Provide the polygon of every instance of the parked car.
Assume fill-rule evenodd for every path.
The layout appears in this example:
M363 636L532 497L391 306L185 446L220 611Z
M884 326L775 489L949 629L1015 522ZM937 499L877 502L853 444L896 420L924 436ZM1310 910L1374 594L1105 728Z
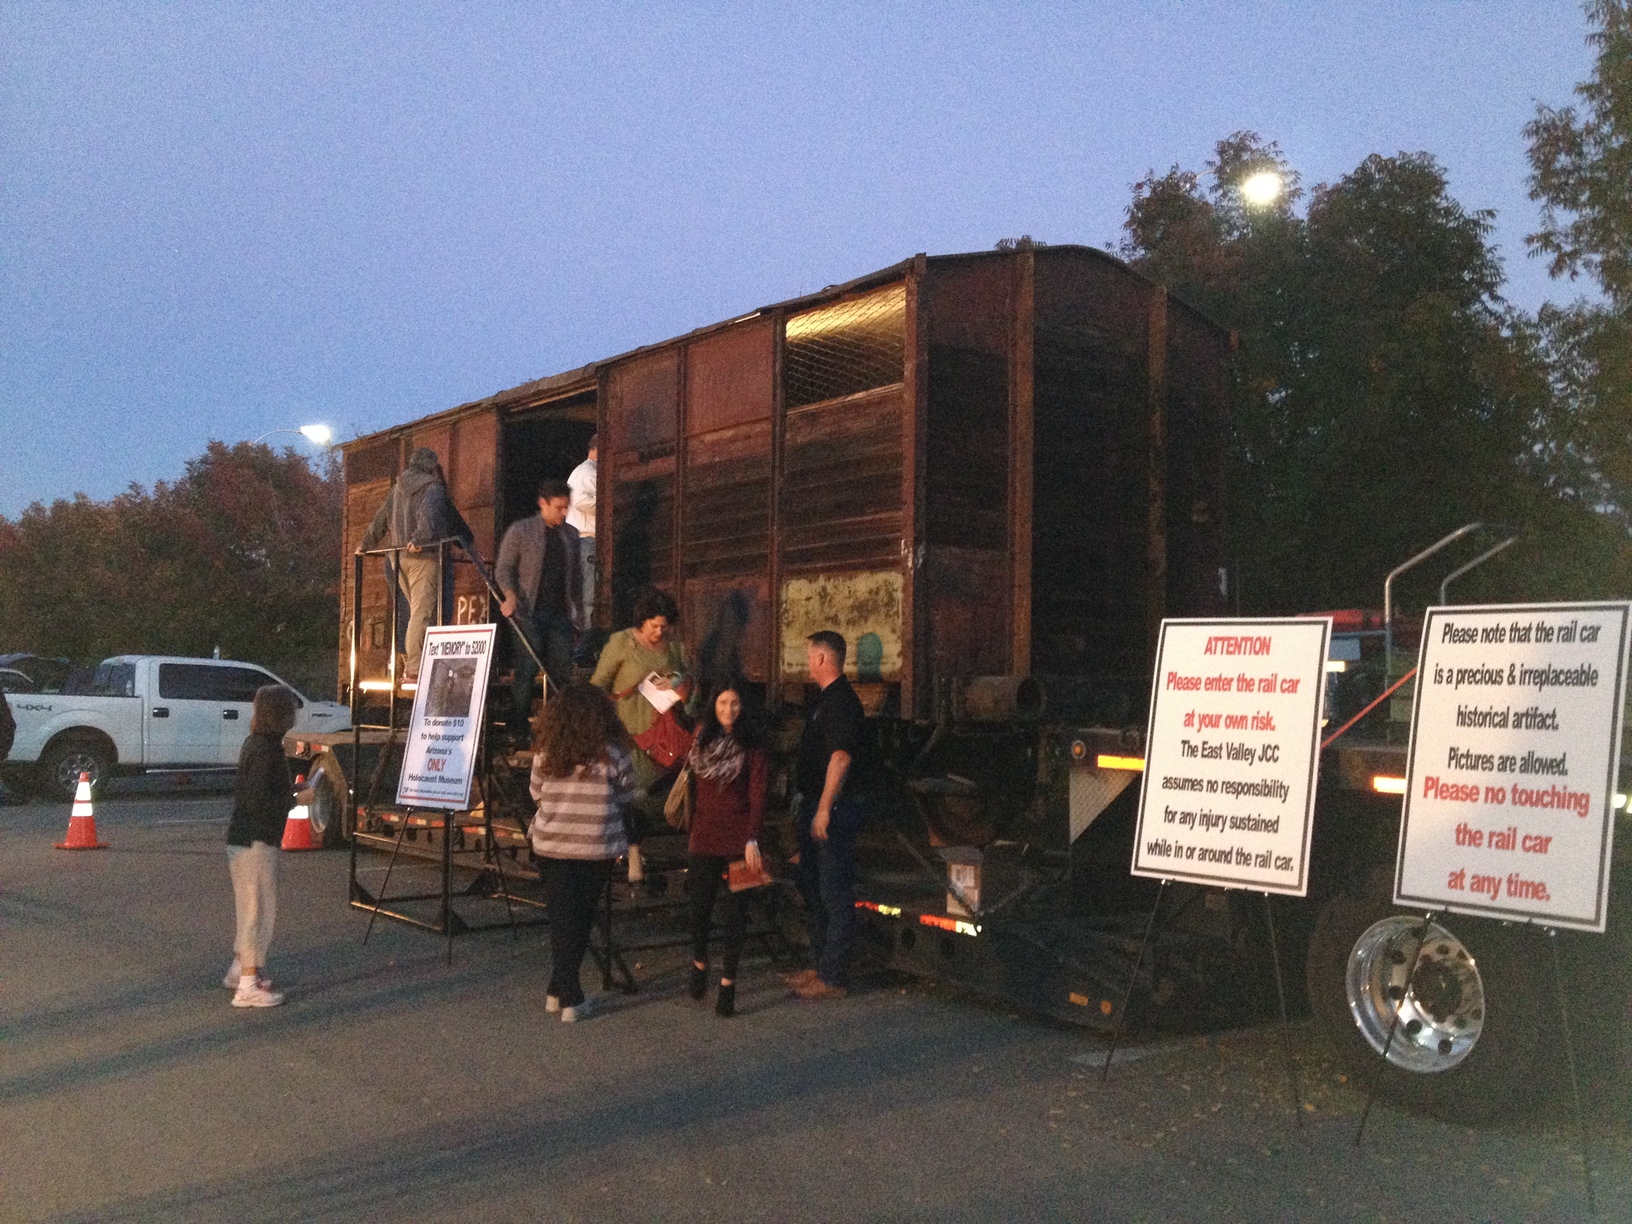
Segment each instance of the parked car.
M69 660L35 655L27 652L0 653L0 690L7 692L51 692L68 691L67 679L75 672Z
M18 727L7 764L32 768L34 784L46 794L71 798L81 774L88 774L94 788L111 776L159 769L233 767L248 731L254 692L263 685L288 683L258 665L228 660L131 655L109 658L96 667L83 693L20 692L9 701ZM350 715L345 705L308 699L297 691L297 729L313 732L348 728Z

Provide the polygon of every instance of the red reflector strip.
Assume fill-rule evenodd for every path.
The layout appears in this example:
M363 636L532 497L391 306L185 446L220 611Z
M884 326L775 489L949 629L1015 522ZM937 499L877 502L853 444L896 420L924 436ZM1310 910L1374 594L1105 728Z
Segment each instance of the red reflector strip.
M971 936L977 936L980 932L980 928L975 924L962 920L935 914L924 913L919 915L919 922L924 925L955 933Z

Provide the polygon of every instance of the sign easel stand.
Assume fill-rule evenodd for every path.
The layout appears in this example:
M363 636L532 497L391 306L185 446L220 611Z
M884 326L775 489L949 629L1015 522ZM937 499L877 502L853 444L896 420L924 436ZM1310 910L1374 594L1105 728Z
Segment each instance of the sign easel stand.
M1266 923L1279 1010L1279 1024L1292 1096L1291 1103L1296 1125L1300 1131L1303 1127L1303 1116L1301 1082L1293 1051L1283 979L1270 893L1262 892Z
M1118 1014L1118 1022L1113 1031L1111 1044L1107 1050L1102 1069L1102 1081L1107 1081L1115 1052L1125 1032L1127 1012L1139 974L1155 930L1160 907L1170 881L1164 877L1160 881L1157 895L1123 998Z
M1438 916L1438 911L1430 911L1425 915L1411 959L1411 970L1407 977L1406 988L1395 1006L1389 1029L1381 1054L1386 1072L1388 1059L1398 1028L1400 1013L1411 996L1416 973L1427 938L1428 931ZM1368 1087L1361 1118L1354 1139L1354 1146L1360 1146L1376 1096L1376 1086L1374 1080Z
M1547 927L1546 931L1553 969L1554 981L1562 1024L1567 1067L1569 1073L1574 1119L1584 1179L1589 1214L1597 1215L1594 1184L1589 1154L1581 1095L1566 993L1559 959L1556 928Z

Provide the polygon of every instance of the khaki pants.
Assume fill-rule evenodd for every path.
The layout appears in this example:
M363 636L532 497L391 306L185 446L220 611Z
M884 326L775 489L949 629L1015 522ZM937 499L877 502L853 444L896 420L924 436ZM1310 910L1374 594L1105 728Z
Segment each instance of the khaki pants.
M409 605L409 613L404 650L407 670L417 676L427 628L436 616L438 563L435 554L427 556L414 556L404 553L400 559L400 580Z
M250 847L228 846L228 866L233 885L236 910L236 933L234 949L241 965L264 968L276 918L278 861L280 848L257 840Z

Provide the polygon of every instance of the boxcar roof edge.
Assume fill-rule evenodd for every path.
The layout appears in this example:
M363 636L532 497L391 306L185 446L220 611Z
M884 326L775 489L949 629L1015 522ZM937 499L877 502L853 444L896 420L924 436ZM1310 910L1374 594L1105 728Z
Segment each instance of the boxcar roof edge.
M800 310L899 280L911 270L917 256L822 289L781 301L661 340L635 347L567 371L535 379L447 409L376 430L339 444L342 453L411 428L415 429L486 409L499 409L520 401L559 399L594 388L601 368L636 356L695 339L772 312ZM1033 252L1046 258L1053 253L1085 254L1108 262L1125 273L1156 287L1160 283L1111 253L1082 243L1033 246ZM1013 250L993 250L923 256L930 266L1012 256ZM1170 288L1167 293L1172 301L1218 331L1228 333L1232 330Z

